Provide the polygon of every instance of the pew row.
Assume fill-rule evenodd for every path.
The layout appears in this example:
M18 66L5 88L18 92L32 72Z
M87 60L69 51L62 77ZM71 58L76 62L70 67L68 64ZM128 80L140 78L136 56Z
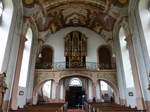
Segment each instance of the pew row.
M16 110L11 110L8 112L66 112L67 110L67 104L65 103L48 103L48 104L34 105L30 106L32 105L28 105L23 108Z
M136 108L127 107L122 105L115 104L111 103L99 103L85 102L85 105L84 105L86 112L146 112L146 110L139 110Z

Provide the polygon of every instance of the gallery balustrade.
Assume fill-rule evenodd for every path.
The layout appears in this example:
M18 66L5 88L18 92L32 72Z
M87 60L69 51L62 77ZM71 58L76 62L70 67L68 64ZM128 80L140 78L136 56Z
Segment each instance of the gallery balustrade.
M83 67L79 67L79 63L78 63L75 62L70 64L74 64L74 67L72 68L68 68L68 65L66 65L70 63L63 62L56 62L52 64L50 64L36 65L36 69L46 69L59 70L74 69L80 69L95 70L105 70L109 69L107 70L112 69L116 69L116 65L115 64L111 64L111 66L108 64L101 64L94 62L86 62L86 64L84 65L81 66Z

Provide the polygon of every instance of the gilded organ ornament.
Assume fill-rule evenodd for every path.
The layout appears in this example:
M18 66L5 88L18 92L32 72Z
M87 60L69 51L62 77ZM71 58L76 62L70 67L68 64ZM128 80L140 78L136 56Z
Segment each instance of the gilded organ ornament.
M81 33L77 31L74 31L70 33L64 38L65 42L65 49L64 54L66 58L66 67L69 68L82 68L86 66L86 62L87 50L87 37Z

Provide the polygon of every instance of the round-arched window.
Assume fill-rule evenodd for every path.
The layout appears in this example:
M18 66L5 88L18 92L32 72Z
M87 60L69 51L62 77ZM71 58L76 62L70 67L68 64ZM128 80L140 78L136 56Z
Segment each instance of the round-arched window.
M37 60L36 65L36 69L51 69L52 68L53 60L53 51L52 47L48 45L46 45L42 46L42 48L41 52L40 52L38 57Z
M106 46L103 46L98 49L98 53L99 67L101 69L110 69L111 67L111 54L109 50Z
M2 21L2 16L4 7L3 4L2 0L0 0L0 25Z
M82 81L78 78L72 78L69 83L69 86L76 86L81 87L82 85Z

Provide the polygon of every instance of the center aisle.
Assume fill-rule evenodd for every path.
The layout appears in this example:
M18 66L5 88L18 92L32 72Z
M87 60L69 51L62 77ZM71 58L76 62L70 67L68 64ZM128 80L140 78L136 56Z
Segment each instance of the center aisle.
M79 109L68 109L67 112L87 112L85 110Z

